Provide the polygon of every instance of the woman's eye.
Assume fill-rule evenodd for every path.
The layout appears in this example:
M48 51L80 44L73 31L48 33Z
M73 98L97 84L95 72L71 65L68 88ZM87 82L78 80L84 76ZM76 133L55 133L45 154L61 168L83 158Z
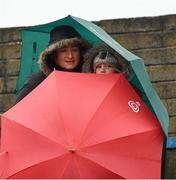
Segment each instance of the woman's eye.
M59 52L66 52L67 50L67 48L61 48L60 47Z
M79 51L79 48L78 47L74 47L70 49L73 51Z

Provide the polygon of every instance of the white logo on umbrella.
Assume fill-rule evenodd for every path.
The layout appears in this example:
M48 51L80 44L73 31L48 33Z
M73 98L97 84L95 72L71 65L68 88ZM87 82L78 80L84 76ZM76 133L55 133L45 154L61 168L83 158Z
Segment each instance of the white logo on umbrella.
M139 112L140 108L139 110L140 104L141 103L137 102L131 100L127 102L129 103L128 104L134 112Z

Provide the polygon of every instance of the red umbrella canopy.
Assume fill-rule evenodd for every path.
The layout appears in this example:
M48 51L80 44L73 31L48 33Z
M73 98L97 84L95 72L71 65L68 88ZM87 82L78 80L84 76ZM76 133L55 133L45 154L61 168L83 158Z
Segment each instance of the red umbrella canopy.
M125 78L122 73L105 75L62 72L54 71L43 82L21 101L8 111L2 115L2 136L1 143L0 172L1 178L101 178L160 178L161 170L161 162L163 139L163 134L160 126L154 114L150 111Z

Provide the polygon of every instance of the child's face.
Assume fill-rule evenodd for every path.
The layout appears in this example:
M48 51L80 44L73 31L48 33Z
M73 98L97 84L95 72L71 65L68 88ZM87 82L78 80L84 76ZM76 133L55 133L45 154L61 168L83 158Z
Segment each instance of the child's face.
M118 73L112 65L104 63L100 63L102 64L98 64L95 69L95 73L98 74L105 74Z

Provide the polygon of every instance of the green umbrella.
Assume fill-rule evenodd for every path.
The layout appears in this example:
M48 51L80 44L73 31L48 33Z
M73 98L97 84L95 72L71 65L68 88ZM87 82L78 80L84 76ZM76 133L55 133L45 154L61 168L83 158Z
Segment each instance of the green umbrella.
M79 18L70 15L66 17L57 21L52 22L47 24L35 26L22 30L22 58L19 77L16 90L18 94L19 89L23 86L24 82L29 75L38 70L38 66L37 62L40 52L44 50L48 44L49 38L49 32L55 27L61 25L69 25L73 27L80 33L82 37L93 45L103 42L107 44L121 55L130 65L132 69L132 72L129 79L130 82L141 91L143 99L150 109L154 112L158 119L161 125L166 136L167 136L168 132L169 117L167 112L156 92L153 88L146 70L143 59L130 52L119 44L112 38L103 30L95 24Z

